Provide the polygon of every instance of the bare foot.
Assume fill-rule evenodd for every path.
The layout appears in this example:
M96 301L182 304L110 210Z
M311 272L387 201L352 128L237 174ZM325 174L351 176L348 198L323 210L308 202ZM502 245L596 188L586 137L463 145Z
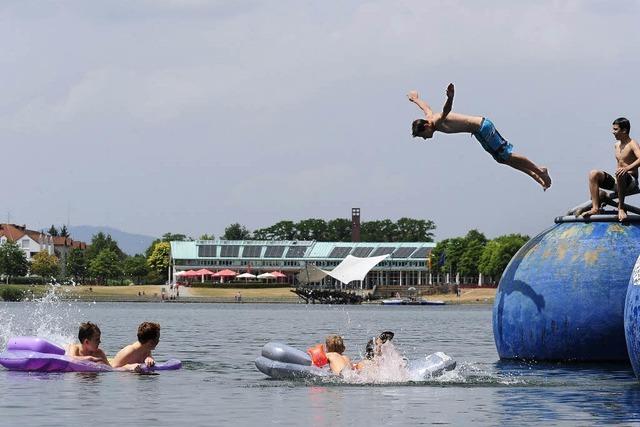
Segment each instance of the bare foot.
M600 212L600 210L596 208L593 208L588 211L581 214L580 217L583 218L588 218L593 215L599 214Z
M551 187L552 181L548 173L548 169L544 167L541 167L540 170L543 173L539 174L540 177L543 181L542 185L545 191L549 188Z
M623 222L627 220L628 216L626 212L623 208L619 208L618 211L618 218L620 222Z

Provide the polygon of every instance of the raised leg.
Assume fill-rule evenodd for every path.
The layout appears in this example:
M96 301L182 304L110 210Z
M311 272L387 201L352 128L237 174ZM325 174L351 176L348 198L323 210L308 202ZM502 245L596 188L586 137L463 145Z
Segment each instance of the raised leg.
M603 171L596 170L592 170L589 174L589 186L590 194L592 202L592 209L582 214L581 216L586 218L592 215L600 213L600 185L605 176Z

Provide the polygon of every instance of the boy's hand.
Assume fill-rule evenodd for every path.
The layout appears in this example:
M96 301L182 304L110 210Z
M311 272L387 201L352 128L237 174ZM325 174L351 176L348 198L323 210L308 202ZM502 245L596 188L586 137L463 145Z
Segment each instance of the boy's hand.
M407 94L408 99L412 102L416 102L419 98L419 95L417 91L413 90Z
M446 93L446 94L448 98L452 98L454 95L455 90L454 88L454 84L452 83L450 83L447 88Z
M147 357L144 362L145 363L147 367L151 367L155 365L155 360L151 357Z

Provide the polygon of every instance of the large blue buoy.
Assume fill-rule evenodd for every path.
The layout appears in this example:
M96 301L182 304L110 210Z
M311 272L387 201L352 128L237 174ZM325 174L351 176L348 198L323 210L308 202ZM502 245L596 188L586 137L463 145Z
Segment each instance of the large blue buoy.
M640 257L638 257L629 281L625 302L624 317L624 323L625 335L628 353L630 359L636 376L640 379Z
M629 278L640 249L640 224L635 222L624 225L614 221L592 222L577 221L572 217L556 218L557 224L527 242L512 259L504 272L499 284L493 310L493 328L495 342L500 358L557 361L628 361L623 314Z

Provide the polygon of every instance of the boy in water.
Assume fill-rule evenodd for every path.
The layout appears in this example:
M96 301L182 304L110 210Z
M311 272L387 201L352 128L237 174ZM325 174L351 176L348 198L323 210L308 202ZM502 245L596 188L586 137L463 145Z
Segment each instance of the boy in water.
M365 358L353 366L357 370L361 370L373 365L374 363L374 358L381 355L381 348L384 343L393 339L394 333L390 331L385 331L375 338L375 345L374 343L374 339L370 339L367 343L365 350Z
M525 173L538 182L546 191L551 185L551 179L546 168L538 166L524 156L512 152L513 146L501 136L489 119L477 116L470 116L451 112L454 95L454 85L450 83L446 91L447 100L441 113L434 113L426 102L421 99L415 90L408 93L409 100L417 105L425 114L425 119L416 119L412 125L412 133L414 137L431 138L436 131L450 134L455 133L472 133L487 152L499 163L505 164Z
M76 359L105 364L106 365L110 365L103 350L99 348L101 341L101 332L99 328L96 324L89 322L85 322L80 325L78 335L79 344L72 344L67 348L66 355L70 356Z
M617 142L615 144L615 155L617 163L617 169L615 174L615 178L604 171L600 170L592 170L589 174L589 186L592 203L592 209L582 214L583 217L588 217L600 212L601 197L599 188L616 191L618 196L618 218L621 222L627 219L627 215L624 205L624 201L625 195L638 191L638 168L640 165L640 147L636 141L630 138L629 134L630 130L630 123L628 119L622 117L615 120L612 125L612 133Z
M113 359L112 364L114 368L127 367L132 364L139 364L143 363L150 367L155 365L155 361L152 356L151 351L155 349L159 342L160 338L160 324L151 322L144 322L138 326L137 336L138 340L120 350Z
M351 363L350 359L342 354L345 350L345 348L342 337L335 335L326 336L325 344L326 348L326 355L331 371L335 374L340 375L344 369L351 369Z

